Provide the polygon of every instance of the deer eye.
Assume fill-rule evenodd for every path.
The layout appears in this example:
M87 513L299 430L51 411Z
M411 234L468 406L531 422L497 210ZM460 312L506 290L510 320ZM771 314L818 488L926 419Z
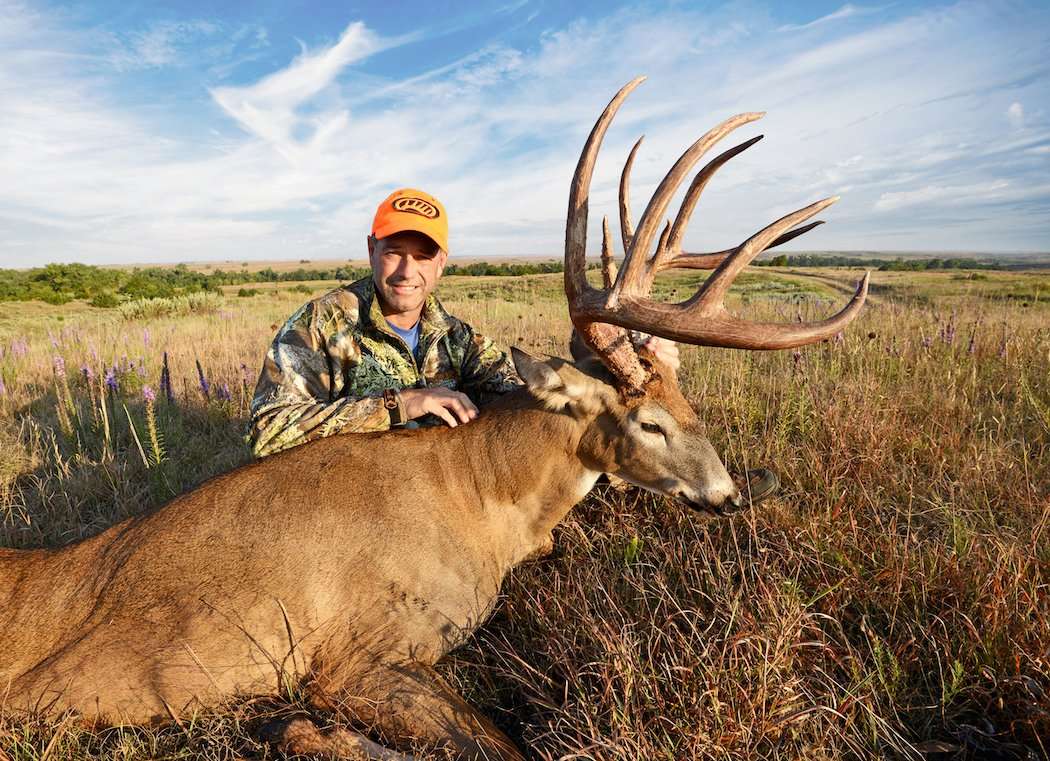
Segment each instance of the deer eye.
M666 436L665 431L658 425L654 423L648 422L643 422L639 425L641 425L642 430L648 433L656 434Z

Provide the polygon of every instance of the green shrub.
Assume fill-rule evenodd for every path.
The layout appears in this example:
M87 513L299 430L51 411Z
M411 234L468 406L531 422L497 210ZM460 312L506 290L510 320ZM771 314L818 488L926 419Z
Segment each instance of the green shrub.
M119 298L113 293L109 291L103 291L98 293L90 300L90 304L95 307L104 308L110 308L117 307L120 303Z
M122 317L127 320L134 320L195 313L204 313L216 311L224 303L221 294L207 292L199 292L186 295L164 298L140 299L124 303L118 308Z
M257 295L261 292L257 289L253 288L246 288L242 287L237 291L237 296L243 298L252 297Z

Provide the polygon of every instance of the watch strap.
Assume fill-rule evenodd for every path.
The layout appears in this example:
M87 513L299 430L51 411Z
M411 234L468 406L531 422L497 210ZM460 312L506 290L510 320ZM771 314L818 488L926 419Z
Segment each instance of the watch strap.
M406 421L406 416L404 406L400 395L396 389L389 388L384 390L382 396L384 408L388 411L390 418L391 427L403 425Z

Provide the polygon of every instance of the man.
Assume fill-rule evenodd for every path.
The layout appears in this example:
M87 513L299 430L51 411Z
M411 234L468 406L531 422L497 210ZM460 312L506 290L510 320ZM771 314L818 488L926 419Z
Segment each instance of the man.
M255 455L261 457L313 439L344 432L380 431L396 426L444 424L454 427L476 418L479 404L521 385L507 354L444 309L432 293L444 269L449 253L447 215L437 198L409 187L394 192L379 205L367 243L372 276L335 290L302 306L281 328L268 351L252 403L248 437ZM650 339L649 348L674 367L679 365L677 345L662 339Z

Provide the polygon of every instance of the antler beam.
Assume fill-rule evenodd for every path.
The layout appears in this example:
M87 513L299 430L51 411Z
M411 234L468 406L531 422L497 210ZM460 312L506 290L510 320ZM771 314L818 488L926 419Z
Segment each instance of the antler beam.
M601 142L621 103L645 78L639 77L622 87L598 119L585 144L571 186L566 228L565 285L572 320L578 333L620 381L626 393L642 392L650 374L631 344L626 330L635 330L691 344L750 349L784 349L819 341L841 331L859 312L867 295L868 275L862 279L853 298L839 313L823 321L792 324L763 323L742 320L731 315L723 304L727 290L740 271L765 250L787 242L822 223L805 222L838 199L824 199L773 222L733 249L705 254L682 253L681 241L698 199L715 173L729 160L761 140L759 135L718 155L699 171L688 188L674 223L664 225L651 258L649 252L672 197L692 168L712 146L735 129L763 117L761 112L745 113L729 118L703 136L686 150L659 184L642 215L637 231L632 227L629 200L629 175L642 140L636 142L629 155L620 179L620 228L626 256L618 273L613 262L607 222L603 228L603 289L595 289L586 282L586 237L589 187ZM674 267L716 270L690 299L677 304L664 304L648 298L657 272Z

